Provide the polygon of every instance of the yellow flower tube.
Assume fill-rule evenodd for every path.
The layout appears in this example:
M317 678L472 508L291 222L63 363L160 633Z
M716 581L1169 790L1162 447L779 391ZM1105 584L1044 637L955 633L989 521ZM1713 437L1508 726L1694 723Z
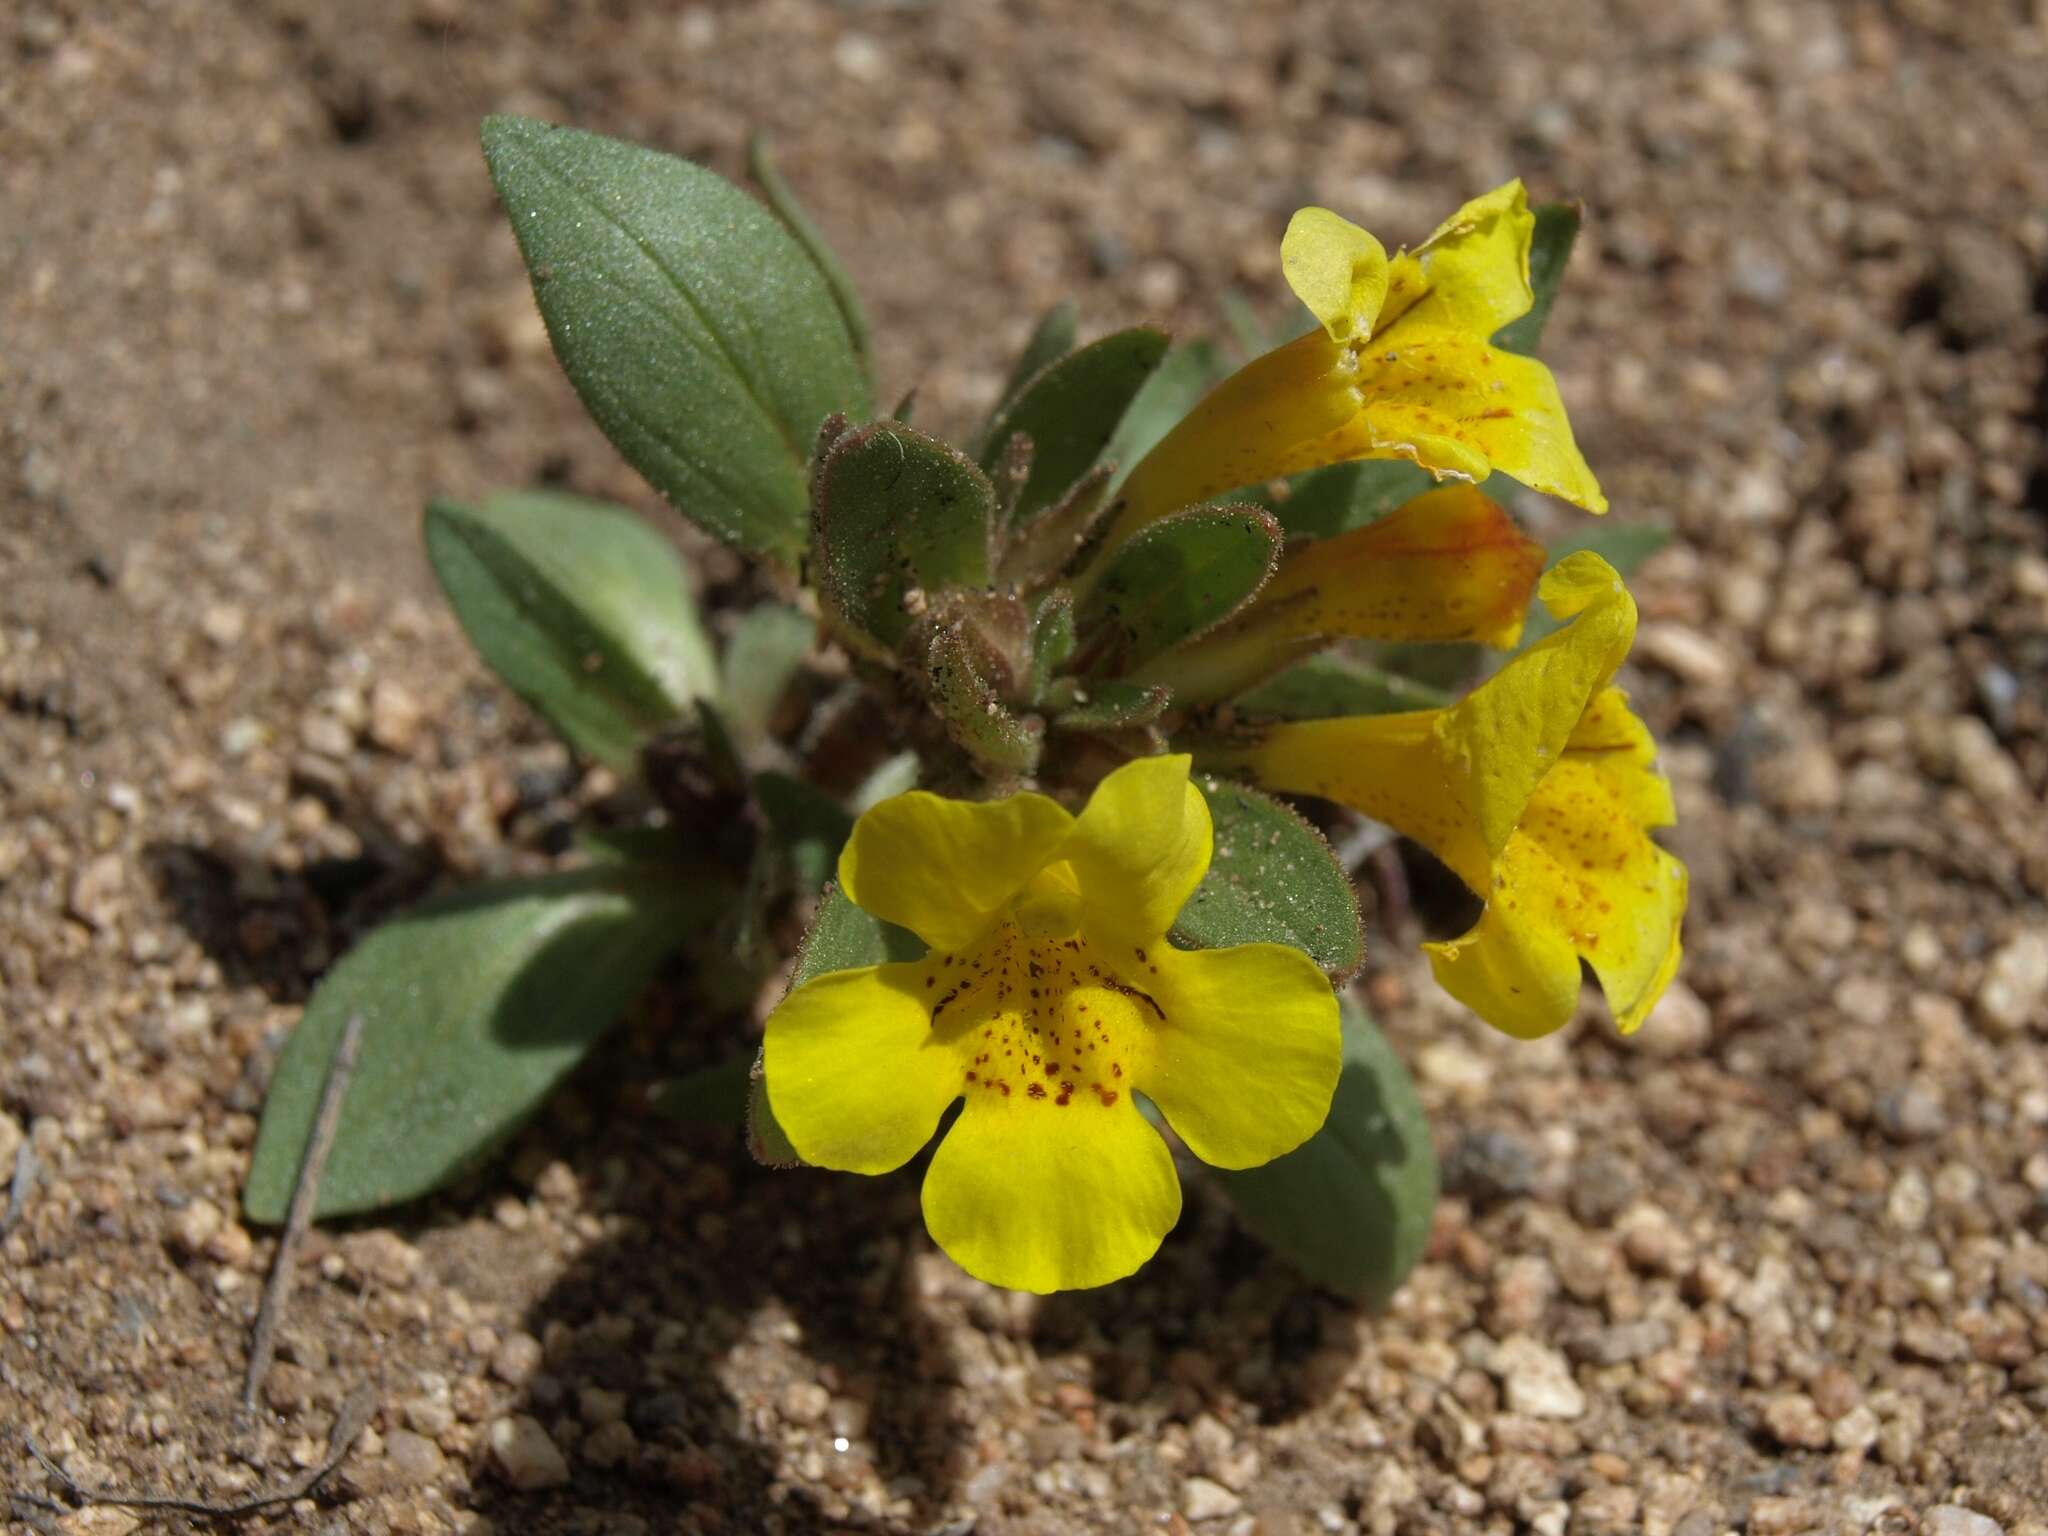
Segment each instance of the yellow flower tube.
M1654 770L1655 743L1610 680L1632 644L1637 610L1615 570L1599 557L1582 551L1547 572L1538 590L1552 613L1573 621L1516 657L1462 702L1441 710L1277 724L1249 745L1204 755L1207 761L1275 790L1319 796L1351 806L1424 844L1486 902L1476 926L1458 939L1426 946L1438 983L1496 1027L1519 1037L1538 1037L1567 1023L1577 1005L1581 959L1593 967L1623 1033L1638 1027L1676 972L1687 891L1686 868L1647 835L1676 819L1670 788Z
M1123 486L1107 546L1112 547L1152 520L1230 490L1328 464L1367 458L1406 458L1443 477L1480 482L1496 469L1597 514L1607 510L1605 498L1576 445L1553 377L1544 364L1493 346L1491 336L1532 307L1528 256L1535 222L1519 179L1466 204L1416 250L1388 258L1376 238L1325 209L1305 208L1293 217L1282 243L1283 273L1320 328L1255 360L1215 388L1135 467Z
M901 1167L929 1141L948 1105L965 1103L932 1159L921 1196L928 1230L967 1272L997 1285L1039 1292L1102 1285L1132 1273L1151 1257L1180 1214L1180 1190L1167 1144L1136 1107L1133 1091L1146 1093L1193 1154L1219 1168L1256 1167L1302 1144L1325 1121L1340 1069L1339 1011L1329 982L1306 953L1278 943L1184 952L1165 936L1210 864L1213 832L1206 802L1188 778L1188 757L1142 758L1106 776L1078 817L1036 793L971 804L916 791L879 803L858 820L838 865L844 894L871 914L911 929L931 947L923 959L821 974L791 992L766 1021L765 1085L775 1118L806 1162L870 1175Z
M1545 557L1543 547L1522 533L1500 507L1470 485L1452 484L1425 493L1365 527L1296 545L1251 603L1227 623L1163 655L1131 674L1136 683L1165 683L1182 706L1227 699L1340 637L1395 643L1475 642L1506 650L1517 644Z

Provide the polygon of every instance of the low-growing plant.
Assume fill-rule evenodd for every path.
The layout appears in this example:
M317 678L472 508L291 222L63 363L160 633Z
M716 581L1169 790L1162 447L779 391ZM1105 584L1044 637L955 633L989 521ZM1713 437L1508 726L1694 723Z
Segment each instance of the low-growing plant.
M594 135L502 116L485 122L483 146L561 366L600 428L675 510L759 564L761 601L711 643L676 546L628 511L534 491L427 508L426 549L448 599L485 662L583 757L624 784L558 874L456 891L375 930L324 979L276 1070L245 1197L253 1218L281 1218L336 1036L360 1014L363 1051L319 1193L322 1213L359 1212L423 1196L499 1147L673 956L684 1016L736 1021L713 1066L659 1087L655 1102L683 1119L729 1119L763 1161L884 1175L933 1144L922 1195L933 1239L971 1274L1035 1292L1108 1283L1143 1265L1181 1211L1171 1138L1208 1166L1250 1230L1332 1290L1383 1301L1420 1255L1437 1189L1428 1131L1406 1072L1344 987L1365 958L1353 879L1289 796L1372 819L1427 848L1479 902L1470 930L1425 948L1438 983L1497 1029L1530 1038L1566 1023L1590 965L1623 1032L1638 1026L1677 967L1686 871L1649 836L1674 815L1650 736L1613 683L1637 622L1621 573L1657 540L1639 527L1545 551L1496 499L1502 484L1606 511L1536 347L1579 223L1570 205L1530 206L1518 181L1473 199L1416 248L1395 253L1329 210L1297 212L1280 250L1304 323L1231 370L1218 347L1138 326L1078 346L1071 306L1041 320L976 440L955 446L911 424L909 402L877 416L867 324L850 281L761 152L765 207L698 165ZM773 938L794 912L808 921L787 990L755 1040L736 1005L788 959Z

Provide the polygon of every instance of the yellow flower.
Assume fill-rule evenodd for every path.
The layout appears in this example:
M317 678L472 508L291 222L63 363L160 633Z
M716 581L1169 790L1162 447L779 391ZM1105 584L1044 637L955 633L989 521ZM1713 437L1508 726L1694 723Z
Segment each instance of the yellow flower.
M1456 940L1427 946L1438 983L1496 1027L1516 1036L1537 1037L1566 1023L1576 1007L1582 959L1593 967L1623 1033L1638 1027L1676 971L1687 890L1686 868L1647 836L1676 819L1668 783L1653 770L1655 743L1610 680L1632 643L1637 612L1616 571L1598 556L1582 552L1564 559L1543 578L1539 592L1552 613L1574 621L1518 655L1463 701L1445 709L1277 725L1248 747L1214 754L1216 765L1237 768L1268 788L1328 798L1356 808L1426 845L1487 903L1474 928Z
M1134 468L1124 487L1110 545L1164 514L1233 489L1323 465L1365 458L1405 458L1443 476L1482 482L1495 468L1595 513L1606 511L1606 500L1574 441L1553 376L1540 362L1494 347L1491 336L1532 307L1528 252L1535 223L1519 179L1465 205L1418 249L1388 258L1376 238L1324 208L1297 211L1282 241L1282 272L1321 327L1253 361L1215 389Z
M806 1162L872 1175L898 1168L927 1143L949 1104L966 1102L935 1154L922 1189L926 1224L939 1245L968 1272L997 1285L1038 1292L1095 1286L1129 1275L1150 1258L1180 1215L1180 1190L1167 1144L1134 1104L1134 1090L1148 1095L1193 1154L1224 1169L1257 1166L1297 1147L1324 1123L1340 1068L1340 1035L1335 994L1313 960L1276 943L1182 952L1165 935L1210 864L1213 826L1184 756L1139 759L1106 776L1078 818L1037 793L974 804L914 791L877 804L858 820L838 867L845 895L869 913L912 930L930 947L923 959L819 975L789 994L766 1022L765 1083L774 1115Z
M1158 658L1132 675L1139 683L1165 682L1180 705L1212 702L1242 691L1288 664L1342 636L1397 643L1474 642L1508 650L1517 643L1544 560L1543 547L1519 531L1504 510L1470 485L1454 484L1429 491L1366 526L1294 547L1253 601L1228 623Z

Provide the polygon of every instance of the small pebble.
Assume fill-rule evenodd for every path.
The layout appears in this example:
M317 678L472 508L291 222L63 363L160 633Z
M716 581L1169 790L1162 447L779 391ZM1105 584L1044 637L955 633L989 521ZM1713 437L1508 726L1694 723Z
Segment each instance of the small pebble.
M2008 940L1989 960L1975 1000L1979 1017L1992 1034L2005 1037L2028 1027L2048 1033L2048 930L2029 929Z
M1796 1449L1824 1449L1830 1444L1830 1426L1810 1397L1800 1393L1791 1393L1772 1398L1764 1407L1763 1418L1766 1429L1779 1444Z
M432 1484L441 1476L446 1460L434 1441L420 1434L404 1429L390 1431L385 1440L385 1455L395 1479L403 1486L422 1487Z
M560 1486L570 1480L567 1462L546 1429L531 1416L515 1415L494 1420L489 1427L488 1438L491 1456L510 1485L522 1491L533 1491Z
M1920 1529L1923 1536L2005 1536L2004 1527L1989 1517L1959 1505L1945 1504L1932 1507L1922 1515Z
M810 1381L791 1382L781 1395L781 1407L784 1418L799 1424L815 1424L824 1418L830 1408L831 1394L820 1384Z
M522 1386L528 1383L540 1368L543 1360L543 1349L538 1339L522 1330L508 1335L492 1356L489 1368L494 1377L512 1386Z
M577 1394L578 1411L583 1423L592 1427L624 1420L626 1413L626 1397L624 1393L585 1385Z
M1187 1479L1182 1485L1181 1512L1193 1523L1236 1515L1242 1507L1242 1501L1238 1495L1215 1481L1200 1476Z
M1639 1529L1640 1498L1634 1489L1624 1486L1596 1485L1580 1495L1572 1507L1569 1529L1573 1536L1624 1536Z
M1524 1334L1505 1339L1493 1352L1490 1369L1502 1383L1507 1410L1536 1419L1575 1419L1585 1412L1586 1400L1563 1356Z
M408 756L417 743L424 717L422 707L414 696L395 680L379 679L370 693L368 734L371 741L384 750L398 756Z
M585 1437L579 1448L579 1456L591 1465L602 1468L616 1467L630 1461L638 1448L637 1438L630 1426L619 1419L601 1423Z

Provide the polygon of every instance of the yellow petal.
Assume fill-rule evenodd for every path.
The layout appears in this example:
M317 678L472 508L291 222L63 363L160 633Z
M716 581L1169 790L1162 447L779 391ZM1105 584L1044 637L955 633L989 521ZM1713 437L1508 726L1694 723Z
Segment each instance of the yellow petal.
M1471 486L1448 485L1415 498L1393 513L1354 531L1297 545L1246 611L1220 628L1166 653L1131 674L1134 682L1167 684L1180 704L1208 703L1234 696L1339 636L1405 643L1476 641L1507 650L1518 641L1545 556L1542 546L1523 535L1500 507Z
M1255 1167L1296 1148L1324 1125L1341 1066L1341 1035L1336 1000L1326 976L1303 952L1280 944L1250 944L1218 950L1180 951L1160 944L1134 973L1165 1016L1153 1023L1148 1049L1134 1054L1133 1076L1195 1155L1215 1167Z
M1482 336L1407 320L1363 347L1355 384L1358 412L1320 443L1298 445L1294 455L1308 465L1375 457L1407 458L1433 471L1479 481L1497 468L1533 488L1600 514L1608 510L1605 498L1576 444L1553 376L1541 362L1496 348Z
M1268 727L1254 745L1207 754L1204 765L1243 772L1263 788L1327 799L1350 807L1422 843L1469 886L1484 890L1491 859L1472 806L1461 796L1446 766L1436 730L1446 711L1433 710L1293 722Z
M1388 290L1388 261L1383 247L1371 234L1328 210L1312 206L1295 212L1282 240L1281 257L1283 274L1296 295L1318 320L1331 340L1341 342L1371 334Z
M1542 578L1538 592L1553 615L1574 620L1510 660L1494 677L1439 717L1436 728L1441 759L1459 801L1469 808L1488 851L1498 853L1505 845L1541 779L1558 760L1596 694L1607 685L1630 649L1636 627L1637 609L1618 573L1598 556L1584 551L1568 556Z
M1506 844L1542 777L1559 758L1589 705L1625 657L1635 630L1636 608L1615 570L1596 555L1581 551L1560 562L1539 582L1539 594L1555 616L1573 621L1509 660L1493 678L1448 709L1289 723L1270 727L1249 747L1213 754L1218 766L1242 766L1267 788L1320 796L1351 806L1423 843L1476 891L1486 892L1492 859Z
M1576 1003L1581 958L1593 966L1623 1031L1635 1029L1676 971L1687 884L1683 866L1651 841L1647 832L1674 819L1669 787L1653 770L1654 741L1609 682L1634 636L1635 607L1610 565L1588 552L1568 557L1544 577L1539 590L1553 613L1573 621L1516 657L1464 701L1446 710L1286 724L1270 728L1255 745L1215 755L1220 766L1239 766L1268 788L1318 795L1355 807L1429 846L1487 903L1470 933L1429 950L1440 983L1497 1027L1524 1037L1545 1033L1568 1020Z
M1150 943L1163 937L1208 869L1212 852L1212 823L1205 800L1189 779L1190 757L1180 754L1137 759L1115 770L1099 783L1061 852L1078 882L1083 933L1125 946Z
M1506 649L1518 642L1528 604L1545 560L1543 547L1520 532L1502 508L1469 485L1449 485L1417 497L1392 514L1348 533L1303 544L1289 556L1246 616L1247 627L1264 611L1286 609L1288 631L1406 643L1472 641Z
M1023 792L992 802L961 802L922 791L911 791L880 802L859 817L839 860L839 878L848 898L868 913L911 929L935 950L958 950L970 944L1006 904L1053 858L1074 822L1069 813L1047 797Z
M1350 348L1316 330L1257 358L1216 386L1140 461L1122 485L1104 553L1155 519L1241 487L1334 460L1316 458L1317 446L1355 417L1358 400L1352 387L1358 366Z
M1482 340L1527 312L1533 303L1528 257L1535 224L1522 183L1516 179L1466 204L1442 224L1415 254L1402 253L1391 265L1389 290L1374 340L1393 339L1409 326L1458 330Z
M1606 689L1588 710L1563 759L1544 777L1496 866L1486 908L1474 929L1456 941L1428 946L1439 983L1498 1028L1525 1037L1549 1032L1569 1020L1576 1004L1581 958L1592 966L1623 1034L1638 1027L1676 972L1688 883L1684 865L1649 839L1647 829L1673 820L1669 786L1651 767L1655 744L1618 689Z
M1107 1105L1086 1094L1061 1107L1016 1096L974 1095L934 1154L921 1194L927 1228L940 1247L967 1272L993 1285L1041 1293L1103 1285L1132 1274L1152 1256L1181 1213L1181 1195L1172 1160L1164 1142L1123 1092Z
M929 1141L947 1104L962 1092L960 1030L934 1031L922 962L893 964L822 974L791 992L767 1019L764 1044L765 1084L775 1117L806 1162L844 1171L875 1174L899 1167Z

